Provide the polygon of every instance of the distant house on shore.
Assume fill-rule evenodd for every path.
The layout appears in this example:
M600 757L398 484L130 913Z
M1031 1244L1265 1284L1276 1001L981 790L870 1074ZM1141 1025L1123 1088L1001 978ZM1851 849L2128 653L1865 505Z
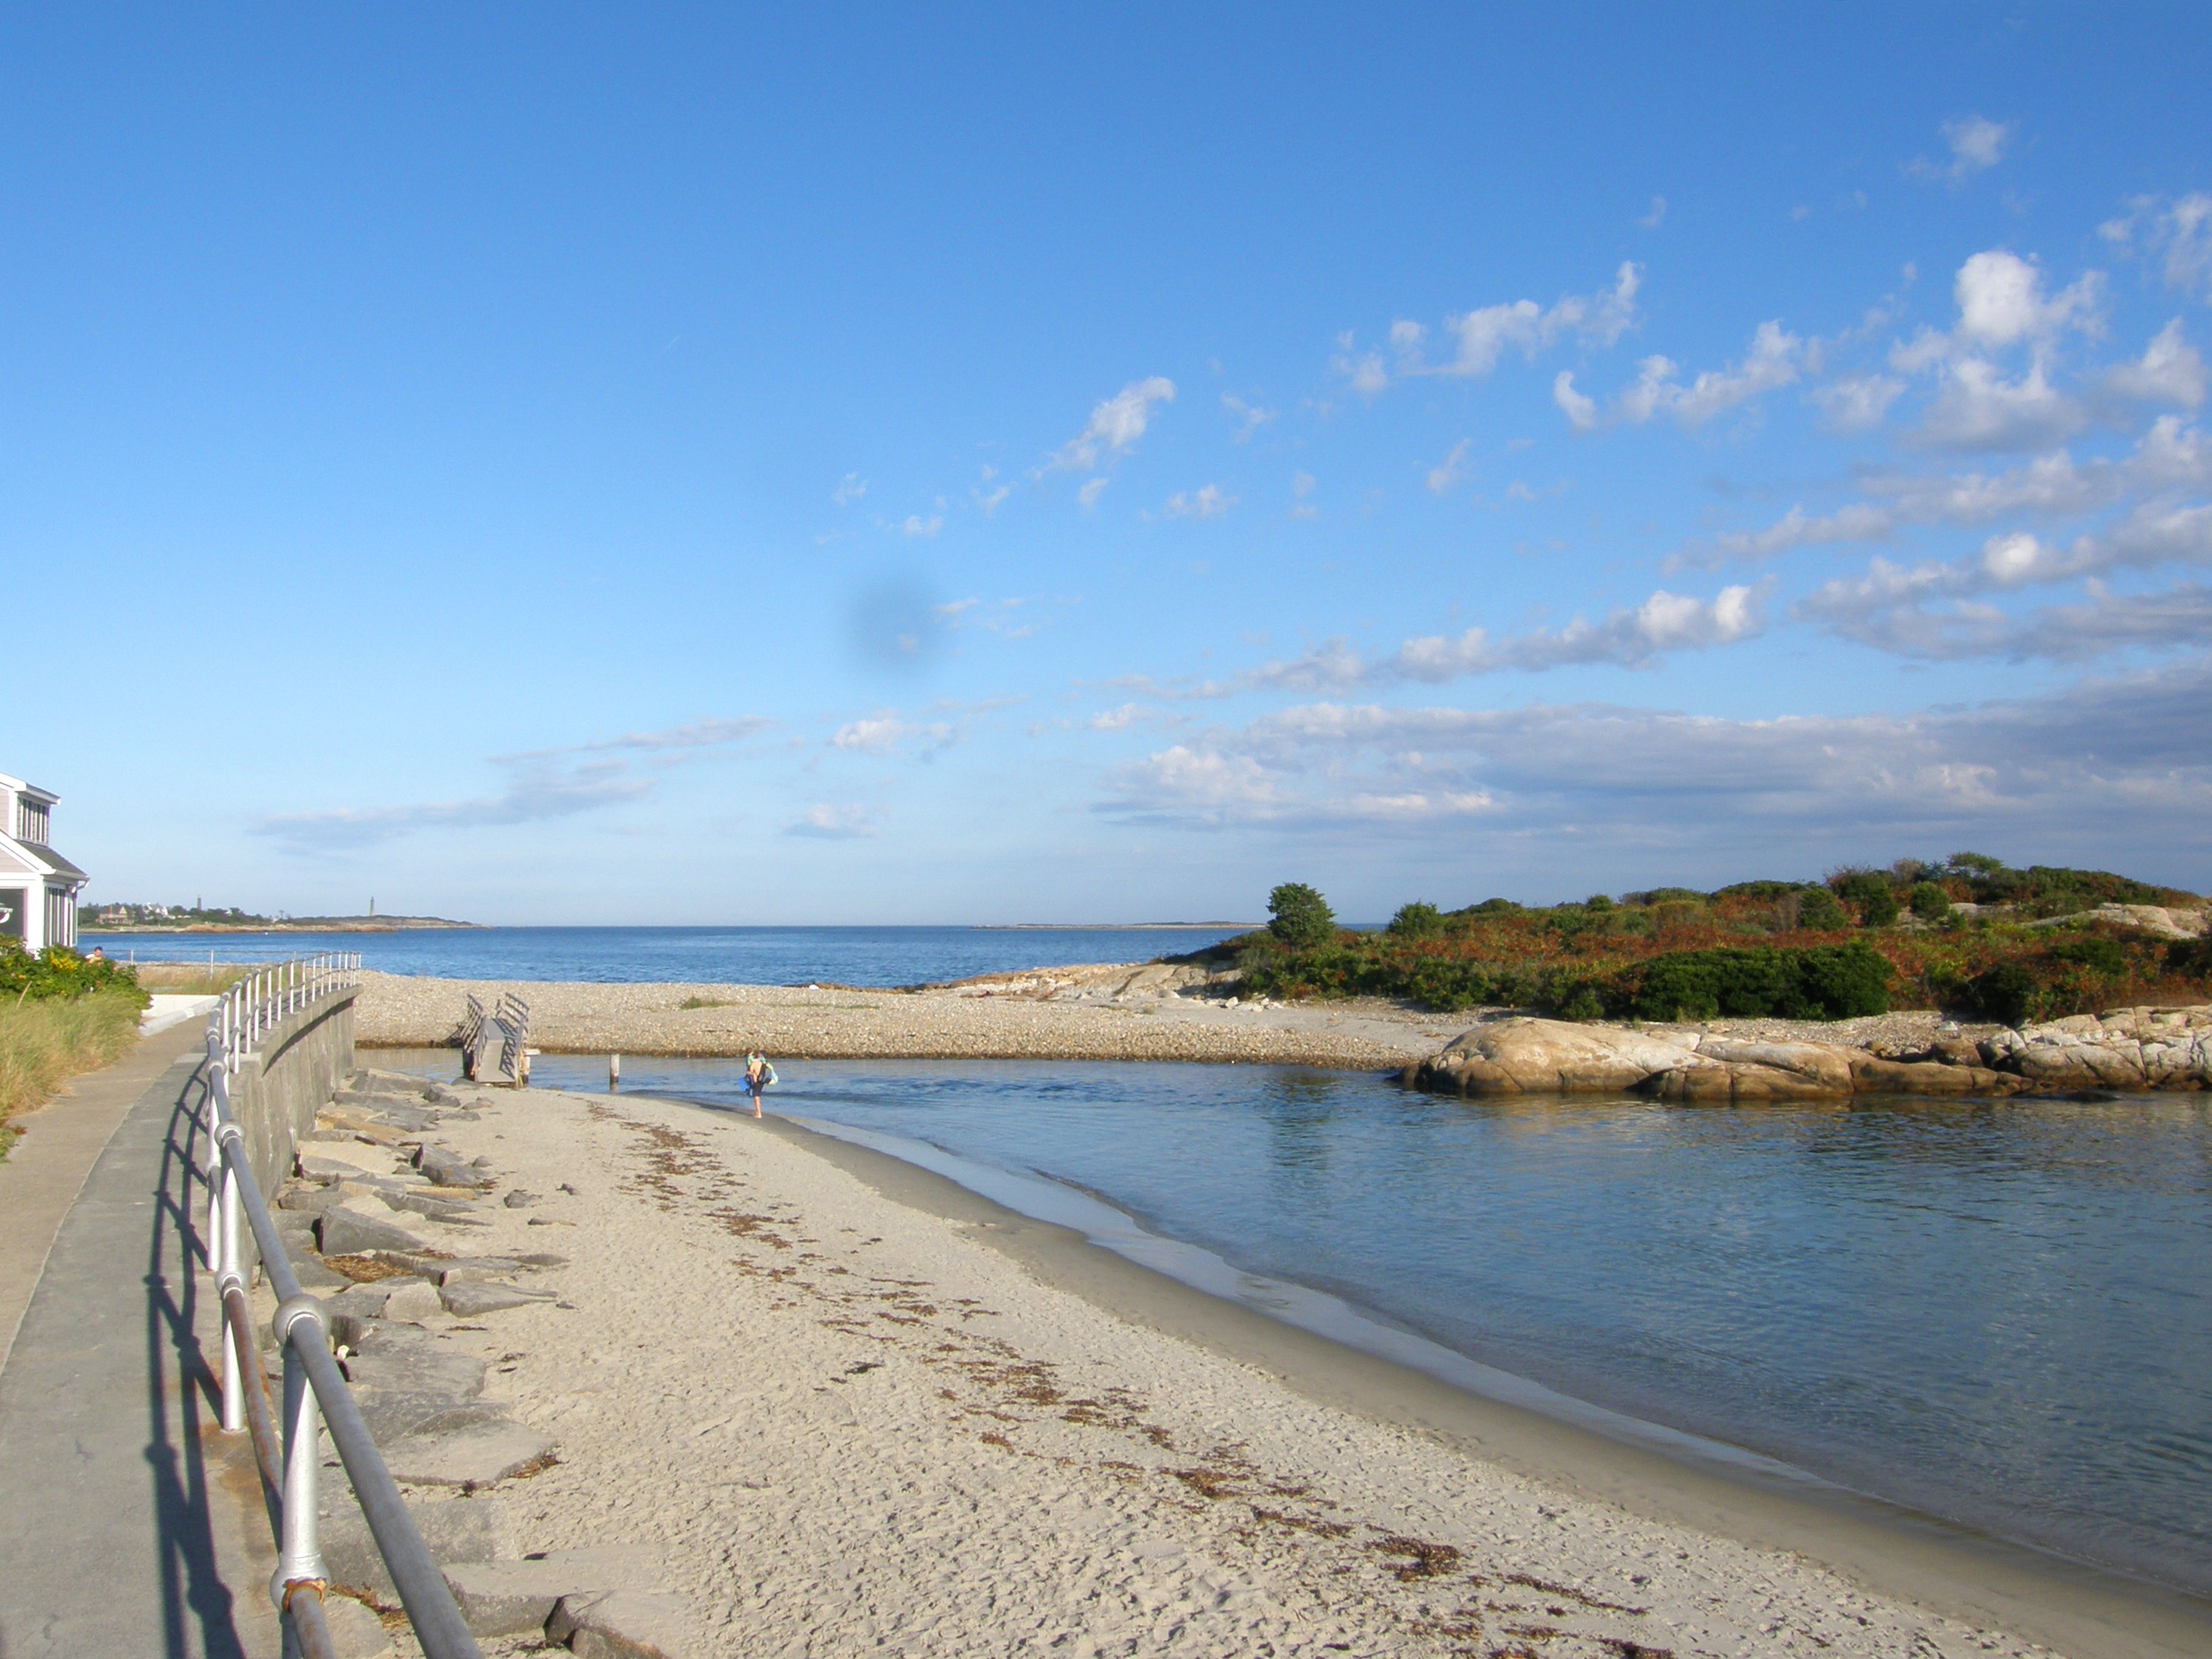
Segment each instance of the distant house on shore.
M0 936L33 951L54 945L74 947L76 939L76 894L88 879L87 873L51 848L51 811L59 798L19 779L0 775Z

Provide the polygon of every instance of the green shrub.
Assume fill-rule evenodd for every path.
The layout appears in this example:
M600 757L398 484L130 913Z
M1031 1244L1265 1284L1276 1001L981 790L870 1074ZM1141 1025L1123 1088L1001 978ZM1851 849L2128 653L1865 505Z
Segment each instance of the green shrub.
M147 1006L147 1000L130 967L107 960L91 961L71 950L52 946L33 955L14 942L0 939L0 994L21 1000L73 1000L97 992L113 991L127 994L138 1009Z
M1837 897L1856 910L1862 926L1871 927L1888 927L1897 921L1899 908L1894 888L1887 874L1877 872L1858 870L1844 872L1829 883Z
M2126 973L2129 965L2125 952L2118 942L2105 936L2091 934L2053 945L2049 953L2055 961L2082 966L2096 973L2116 977Z
M1389 923L1387 932L1394 937L1407 939L1432 937L1443 930L1443 915L1435 905L1422 902L1411 902L1401 907Z
M1799 889L1797 925L1803 929L1821 932L1839 931L1850 926L1850 917L1835 895L1824 886L1809 886Z
M1291 950L1310 949L1331 943L1335 934L1335 923L1333 912L1319 891L1306 884L1291 883L1278 885L1271 893L1267 905L1270 915L1269 932L1280 944Z
M1948 915L1951 902L1948 894L1939 885L1931 881L1920 881L1909 889L1908 899L1911 913L1923 921L1940 921Z
M2212 979L2212 936L2195 939L2172 942L2164 948L2164 966L2168 973L2192 980Z
M1599 893L1591 896L1584 901L1584 908L1590 912L1601 914L1612 912L1615 908L1613 900L1607 895Z
M2008 962L1997 963L1975 976L1967 985L1967 997L1972 1011L1987 1018L2017 1027L2039 1013L2043 991L2035 976L2020 963Z
M1718 1017L1835 1019L1888 1012L1891 969L1886 959L1863 943L1790 949L1728 948L1676 952L1656 957L1619 975L1612 1003L1626 1017L1650 1019L1709 1019Z

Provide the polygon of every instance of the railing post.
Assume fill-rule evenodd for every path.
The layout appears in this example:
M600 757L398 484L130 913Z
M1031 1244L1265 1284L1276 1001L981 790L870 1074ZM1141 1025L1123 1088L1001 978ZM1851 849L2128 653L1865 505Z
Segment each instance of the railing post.
M221 1266L217 1274L217 1293L219 1302L231 1285L246 1285L241 1267L240 1233L242 1223L238 1184L231 1163L234 1147L222 1148L220 1197L221 1212L216 1235L220 1241ZM246 1425L243 1359L237 1351L235 1337L226 1320L224 1329L224 1369L222 1380L222 1420L224 1432L241 1432Z
M326 1342L326 1328L319 1303L304 1295L287 1302L276 1313L273 1326L284 1353L284 1486L283 1498L283 1540L270 1593L281 1610L294 1588L306 1582L319 1585L327 1576L319 1546L319 1412L298 1344L304 1341Z

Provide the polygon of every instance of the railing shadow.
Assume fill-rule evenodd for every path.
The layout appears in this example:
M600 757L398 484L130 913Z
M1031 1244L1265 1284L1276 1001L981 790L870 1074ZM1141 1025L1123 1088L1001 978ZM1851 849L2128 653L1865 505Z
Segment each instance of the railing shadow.
M196 1215L204 1213L203 1125L207 1065L203 1060L179 1089L164 1136L147 1255L145 1331L148 1373L149 1437L145 1454L153 1481L164 1654L170 1659L246 1659L246 1650L236 1626L234 1594L220 1575L209 1485L210 1466L204 1432L210 1409L219 1409L220 1382L201 1349L195 1327L199 1301Z

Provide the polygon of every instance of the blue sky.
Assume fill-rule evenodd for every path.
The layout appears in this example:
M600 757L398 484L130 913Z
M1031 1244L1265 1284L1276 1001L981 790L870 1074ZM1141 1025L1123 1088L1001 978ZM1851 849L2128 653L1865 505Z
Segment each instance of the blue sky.
M1 25L0 542L18 612L0 768L60 792L55 836L105 899L193 897L302 914L379 907L519 923L1097 921L1256 915L1275 881L1312 880L1346 913L1712 881L1969 848L2212 887L2212 514L2203 351L2212 350L2212 36L2197 6L1304 9L341 8L11 14Z

